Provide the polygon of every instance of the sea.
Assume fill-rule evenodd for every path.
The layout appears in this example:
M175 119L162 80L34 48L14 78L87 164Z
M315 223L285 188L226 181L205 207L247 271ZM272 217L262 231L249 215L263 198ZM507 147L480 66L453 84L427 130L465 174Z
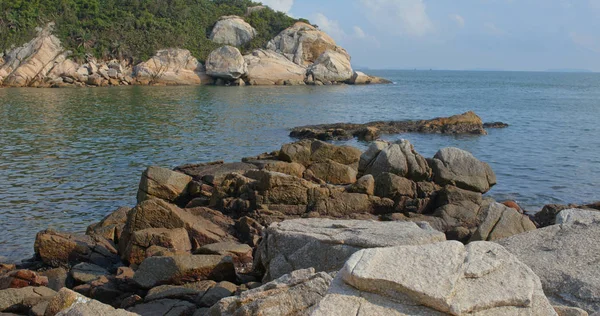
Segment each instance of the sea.
M84 232L87 226L121 206L134 206L140 175L147 166L156 165L170 168L183 164L220 160L231 161L279 149L283 143L295 141L288 136L291 128L304 125L343 122L363 123L378 120L428 119L474 111L486 122L499 121L510 124L509 128L489 130L486 136L423 134L385 135L387 140L408 139L422 156L431 157L441 148L452 146L469 151L481 160L491 164L499 183L487 194L498 200L515 200L530 212L539 211L543 205L553 203L584 203L600 200L600 74L592 73L372 70L368 73L390 79L394 84L356 86L346 85L332 86L214 87L210 86L82 88L64 89L0 88L0 259L15 261L32 256L35 233L47 228L70 232ZM337 143L350 145L365 149L369 143L353 140Z

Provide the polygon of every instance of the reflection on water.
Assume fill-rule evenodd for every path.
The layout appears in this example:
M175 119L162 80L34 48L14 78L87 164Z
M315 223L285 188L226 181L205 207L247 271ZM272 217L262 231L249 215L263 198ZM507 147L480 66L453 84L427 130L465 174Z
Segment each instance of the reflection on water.
M35 232L48 227L69 231L83 231L87 225L122 205L133 205L139 175L146 166L154 164L169 167L185 163L219 160L231 161L279 148L282 143L289 142L288 128L306 124L428 118L455 114L474 109L486 121L504 121L512 124L509 129L493 130L485 137L411 134L387 138L408 138L423 155L432 156L440 147L455 146L471 151L479 158L490 163L498 175L499 184L490 193L493 197L515 199L530 208L536 208L546 203L584 202L600 199L598 190L600 166L600 127L595 123L600 114L600 76L592 74L491 73L435 72L383 72L379 74L396 81L396 85L375 86L289 87L129 87L98 89L0 89L0 255L15 259L30 256ZM351 140L352 145L364 148L365 144Z

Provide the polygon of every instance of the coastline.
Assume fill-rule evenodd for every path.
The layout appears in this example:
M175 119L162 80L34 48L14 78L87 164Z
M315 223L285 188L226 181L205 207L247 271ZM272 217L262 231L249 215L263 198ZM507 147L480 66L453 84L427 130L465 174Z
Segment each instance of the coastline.
M90 297L93 309L121 308L143 315L153 309L166 312L176 306L186 312L226 314L229 304L250 304L259 310L269 306L258 298L276 283L287 292L300 285L303 291L314 291L312 280L321 280L321 294L300 304L301 292L291 298L301 309L319 305L312 315L327 315L331 304L329 294L336 293L335 280L325 272L344 271L344 262L358 259L351 253L367 251L373 247L397 247L379 249L414 249L419 253L436 250L441 256L455 247L478 245L489 251L506 252L494 242L509 246L512 235L522 241L562 224L574 230L591 229L600 216L598 211L549 206L535 216L527 216L515 202L499 203L482 195L497 183L490 166L465 151L455 148L443 148L432 158L424 158L405 140L396 142L374 141L365 153L349 146L334 145L316 140L302 140L296 143L284 144L279 151L246 158L234 163L214 162L179 166L173 170L153 166L146 169L140 179L136 206L119 208L99 222L89 226L85 235L68 234L50 230L41 231L36 235L35 257L16 265L2 264L0 298L9 291L25 291L33 286L44 293L46 310L59 303L61 309L81 307L64 303L65 297ZM584 297L577 297L575 307L592 306ZM507 281L481 280L490 286L505 286ZM320 254L340 256L335 263ZM541 294L544 308L551 308L548 299ZM2 309L21 311L30 309L10 306ZM543 280L543 286L554 286L550 278ZM517 259L504 253L504 262ZM541 305L532 305L526 308L539 309ZM287 281L291 277L299 281Z

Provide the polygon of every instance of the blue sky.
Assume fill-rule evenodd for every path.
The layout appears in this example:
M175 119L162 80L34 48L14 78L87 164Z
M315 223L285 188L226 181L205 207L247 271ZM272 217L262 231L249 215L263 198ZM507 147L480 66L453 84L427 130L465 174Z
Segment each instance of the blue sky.
M600 72L600 0L262 0L265 4L296 17L305 17L328 33L351 54L353 65L374 68L490 69L507 70L587 69Z

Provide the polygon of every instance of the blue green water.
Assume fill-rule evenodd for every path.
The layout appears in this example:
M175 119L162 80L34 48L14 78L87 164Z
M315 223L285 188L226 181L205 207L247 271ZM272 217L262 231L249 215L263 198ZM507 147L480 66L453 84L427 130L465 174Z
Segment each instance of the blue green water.
M0 255L16 260L31 255L35 232L48 227L77 232L119 206L133 206L139 177L145 167L153 164L169 167L187 163L217 160L235 161L243 157L277 149L284 143L292 141L288 136L288 129L300 125L341 122L365 122L376 120L420 119L451 115L473 110L486 121L503 121L512 125L506 129L490 130L488 136L457 136L404 134L386 138L408 138L424 156L431 157L440 147L455 146L470 151L477 157L491 164L497 175L499 184L489 193L496 199L515 199L531 211L549 203L591 202L600 199L600 74L575 74L508 72L393 71L370 71L394 81L394 85L365 86L295 87L133 87L82 89L0 89ZM354 146L365 147L363 143L351 141Z

